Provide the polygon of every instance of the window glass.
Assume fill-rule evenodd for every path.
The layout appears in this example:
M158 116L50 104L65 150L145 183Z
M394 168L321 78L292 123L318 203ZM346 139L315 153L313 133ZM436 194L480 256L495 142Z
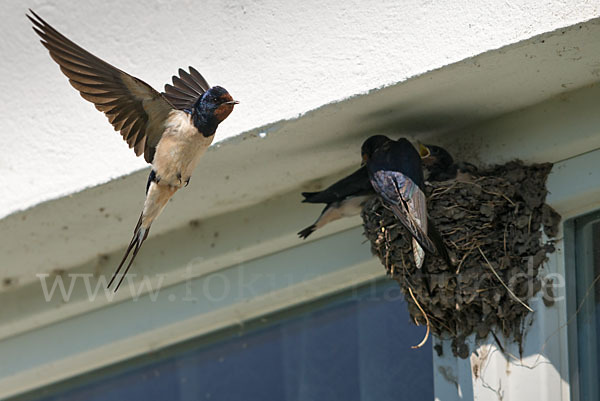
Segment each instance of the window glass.
M411 349L411 345L419 344L424 334L424 327L416 327L410 322L405 304L394 281L385 280L361 289L278 316L263 319L257 328L220 335L220 340L199 345L193 341L178 350L163 352L152 360L130 361L62 385L60 389L46 389L45 395L28 398L42 401L159 400L344 400L433 400L432 352L430 342L420 349Z
M597 279L600 274L600 213L596 212L576 219L567 227L573 231L572 240L566 243L572 247L572 257L574 261L571 266L566 266L572 279L568 289L577 295L569 297L569 316L575 316L576 322L576 330L570 329L570 352L574 353L570 359L570 374L573 400L600 400L599 388L600 373L600 339L597 334L600 333L600 286ZM571 286L574 280L575 286Z

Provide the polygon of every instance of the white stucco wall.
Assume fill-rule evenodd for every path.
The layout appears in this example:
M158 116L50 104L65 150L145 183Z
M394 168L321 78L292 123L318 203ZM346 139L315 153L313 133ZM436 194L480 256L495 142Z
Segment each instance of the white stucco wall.
M259 3L248 0L232 2L208 1L186 1L174 2L154 0L124 2L112 1L34 1L26 5L19 0L5 0L3 4L3 21L0 38L0 112L2 147L0 162L0 217L49 199L68 194L144 167L144 160L135 157L101 114L77 94L39 43L24 15L28 5L68 37L105 60L160 89L180 67L194 66L202 72L210 83L225 86L241 103L217 132L217 142L269 122L293 117L324 104L396 82L467 57L561 27L590 19L600 14L600 0L525 0L517 2L488 0L441 2L409 0L369 2L349 1L326 4L320 1L284 2L273 0Z

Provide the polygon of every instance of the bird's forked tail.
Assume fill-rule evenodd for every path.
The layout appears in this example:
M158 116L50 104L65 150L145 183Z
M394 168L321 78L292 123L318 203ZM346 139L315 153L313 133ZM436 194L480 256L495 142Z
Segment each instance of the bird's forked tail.
M110 288L112 284L118 276L120 271L128 257L133 250L133 253L126 268L116 286L113 291L116 292L120 286L132 264L143 242L144 242L148 235L150 227L146 228L142 227L142 219L143 213L142 213L135 228L133 237L119 265L108 284L108 288Z
M305 239L314 232L317 228L316 224L312 224L299 232L297 234L300 238Z

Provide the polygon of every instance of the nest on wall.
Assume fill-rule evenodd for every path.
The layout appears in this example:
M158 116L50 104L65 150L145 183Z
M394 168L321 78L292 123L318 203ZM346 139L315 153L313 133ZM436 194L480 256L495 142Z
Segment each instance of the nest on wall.
M467 179L427 183L429 215L440 233L456 265L451 268L439 257L428 255L421 270L415 267L411 247L411 237L390 210L376 196L367 203L362 212L365 234L370 241L372 252L379 257L388 272L399 284L408 304L409 312L416 324L425 325L437 336L453 338L452 348L455 355L465 358L470 354L464 339L474 331L480 339L497 330L520 344L523 336L524 319L530 311L527 300L540 290L542 285L538 272L549 253L554 251L553 241L543 242L542 226L548 238L556 236L560 217L546 202L546 179L553 164L524 165L520 162L512 162L479 171Z

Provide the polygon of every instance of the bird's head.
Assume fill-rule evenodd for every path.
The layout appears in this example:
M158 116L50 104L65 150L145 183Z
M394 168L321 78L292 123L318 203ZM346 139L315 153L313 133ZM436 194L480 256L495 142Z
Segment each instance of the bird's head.
M227 90L219 86L215 86L206 91L196 104L195 108L199 114L207 120L212 120L217 124L226 119L233 110L234 106L240 102L234 100Z
M379 149L385 144L393 140L383 135L375 135L370 137L362 144L361 151L362 161L362 165L366 164L373 154L375 152Z
M435 166L444 169L449 167L453 165L454 161L451 155L444 148L434 145L429 145L419 144L419 152L423 165L429 168Z

